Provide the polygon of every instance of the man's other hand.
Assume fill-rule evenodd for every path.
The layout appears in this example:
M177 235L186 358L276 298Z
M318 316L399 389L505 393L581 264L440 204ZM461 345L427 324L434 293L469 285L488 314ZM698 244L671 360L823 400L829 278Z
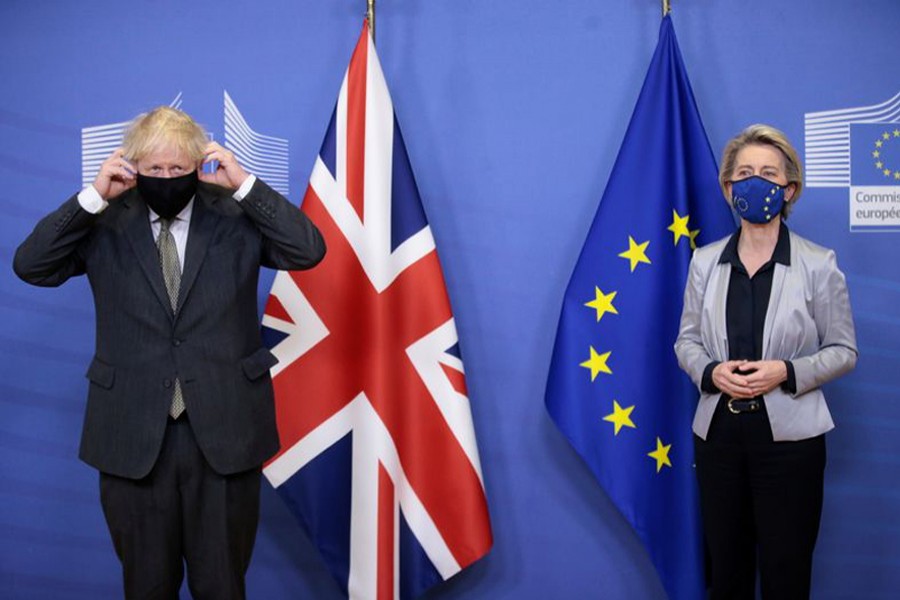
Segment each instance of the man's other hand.
M228 189L237 190L249 175L240 165L232 153L215 142L210 142L205 149L204 165L217 161L216 169L211 173L200 170L199 176L200 180L208 183L212 183Z
M123 148L118 148L101 164L100 169L92 185L103 199L108 201L136 185L136 168L123 158L124 152Z

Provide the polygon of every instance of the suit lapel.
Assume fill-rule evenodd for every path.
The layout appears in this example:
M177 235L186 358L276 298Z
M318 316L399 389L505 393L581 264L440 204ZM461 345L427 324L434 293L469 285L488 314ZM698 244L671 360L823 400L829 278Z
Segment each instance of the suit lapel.
M727 333L726 302L713 300L712 304L713 314L711 321L712 333L712 343L718 355L714 358L721 361L729 361L729 353ZM727 292L730 284L731 264L717 262L714 267L715 280L711 295L711 299L727 299Z
M213 234L220 219L219 214L209 209L219 199L204 192L201 186L197 192L192 211L182 276L177 307L177 313L179 313L186 300L195 281Z
M766 317L764 325L763 336L762 359L769 359L770 356L783 354L780 347L777 352L773 354L772 349L773 331L777 319L780 319L779 309L782 305L781 298L786 286L786 280L789 268L791 268L777 262L774 266L772 285ZM782 334L780 338L783 344L784 337Z
M789 231L790 241L790 249L789 266L776 261L774 268L771 291L763 331L762 359L766 360L773 356L785 356L790 343L785 337L793 332L784 329L788 321L784 321L779 311L784 311L790 316L793 305L797 306L797 293L801 296L802 305L803 285L796 286L798 271L797 245L793 238L793 234Z
M133 198L123 199L129 210L125 212L124 223L125 236L131 245L141 269L149 282L159 302L166 308L167 312L171 315L171 305L165 286L159 261L158 250L152 236L149 213L145 204Z

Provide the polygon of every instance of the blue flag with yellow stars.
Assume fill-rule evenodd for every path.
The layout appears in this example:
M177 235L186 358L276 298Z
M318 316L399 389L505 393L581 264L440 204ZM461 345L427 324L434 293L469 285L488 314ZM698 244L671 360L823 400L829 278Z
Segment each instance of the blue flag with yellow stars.
M692 251L699 245L719 239L735 230L730 211L717 182L717 167L695 103L669 15L662 20L658 44L610 178L564 297L546 391L546 406L552 418L591 469L607 493L641 538L668 594L674 600L704 597L703 546L693 460L692 420L699 392L679 368L673 348L679 325L683 293Z

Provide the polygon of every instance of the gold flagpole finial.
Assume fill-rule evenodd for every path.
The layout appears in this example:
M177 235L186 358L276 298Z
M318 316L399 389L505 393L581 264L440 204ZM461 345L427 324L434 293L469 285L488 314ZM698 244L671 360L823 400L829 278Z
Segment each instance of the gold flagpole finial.
M367 0L367 10L366 17L371 36L374 42L375 36L375 0Z
M671 0L662 0L662 9L663 17L664 17L670 14L671 10Z

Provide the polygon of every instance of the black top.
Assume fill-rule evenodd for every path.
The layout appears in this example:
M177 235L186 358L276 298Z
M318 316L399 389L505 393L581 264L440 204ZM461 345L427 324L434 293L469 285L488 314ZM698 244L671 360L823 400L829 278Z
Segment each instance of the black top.
M750 278L738 255L738 245L741 228L733 234L720 257L719 264L731 264L731 270L726 303L726 325L729 360L758 360L762 359L763 332L772 286L775 263L790 266L790 240L788 227L782 222L780 226L778 239L771 258ZM715 360L706 367L701 384L702 391L709 393L721 392L712 381L712 371L720 362ZM787 368L787 380L781 384L785 390L791 393L796 391L795 373L791 361L784 361Z

